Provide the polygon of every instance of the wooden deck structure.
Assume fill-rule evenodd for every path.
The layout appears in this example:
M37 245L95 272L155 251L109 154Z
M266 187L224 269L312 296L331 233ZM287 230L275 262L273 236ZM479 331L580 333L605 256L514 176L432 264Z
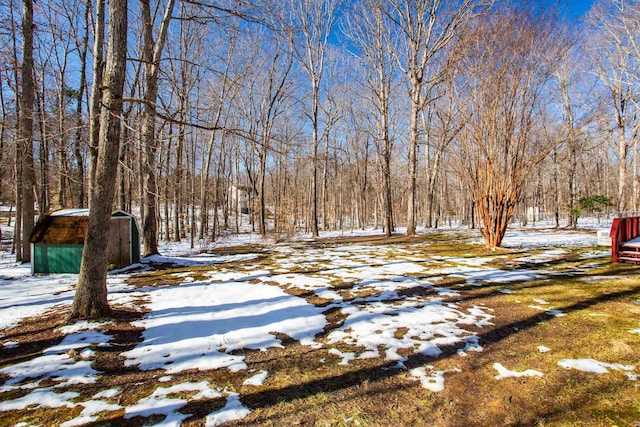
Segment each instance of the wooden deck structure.
M610 233L612 245L612 261L616 263L627 262L640 264L640 217L634 217L614 218Z

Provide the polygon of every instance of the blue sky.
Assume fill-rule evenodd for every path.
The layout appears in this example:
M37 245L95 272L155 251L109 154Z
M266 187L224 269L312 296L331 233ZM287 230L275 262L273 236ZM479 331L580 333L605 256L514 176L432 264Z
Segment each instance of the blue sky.
M574 21L583 17L589 10L594 2L594 0L541 0L545 3L551 5L557 5L561 13L567 20ZM532 0L524 0L525 3Z

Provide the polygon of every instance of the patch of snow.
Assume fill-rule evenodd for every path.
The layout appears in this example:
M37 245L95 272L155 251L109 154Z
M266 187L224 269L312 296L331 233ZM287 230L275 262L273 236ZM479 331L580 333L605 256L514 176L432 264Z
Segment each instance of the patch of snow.
M484 326L492 316L480 307L472 307L466 314L453 304L446 304L436 299L429 302L408 300L400 302L376 303L359 306L343 306L342 313L347 316L341 327L332 331L327 338L329 344L342 342L361 348L366 352L376 352L380 348L386 349L385 359L389 361L399 360L398 349L410 349L416 354L436 357L442 352L438 347L466 343L466 339L473 334L460 326L465 325ZM401 328L408 330L402 337L398 337L396 331Z
M343 352L338 349L334 348L331 348L328 352L331 354L338 356L342 360L338 363L341 365L348 365L350 361L355 359L356 355L352 352Z
M205 420L205 427L214 427L230 421L238 420L244 418L250 414L250 410L241 403L238 394L233 394L229 396L228 395L225 407L208 415Z
M13 327L20 323L23 319L36 316L54 308L70 306L75 293L72 286L77 280L77 275L65 274L50 276L31 276L29 264L7 268L0 268L0 329Z
M98 400L92 400L83 402L77 404L83 407L81 413L75 418L60 424L60 427L71 427L85 425L95 421L99 418L98 414L105 412L110 412L122 409L122 406Z
M541 345L542 346L538 346L538 350L540 353L544 353L552 351L551 350L551 349L545 346Z
M590 232L582 232L553 230L549 231L537 230L508 230L502 242L502 246L506 248L520 248L543 247L555 246L568 247L578 247L597 246L597 236Z
M183 278L188 278L192 277L193 273L194 272L188 271L184 272L182 272L172 273L173 276Z
M567 251L562 249L558 249L554 250L548 250L541 253L526 256L515 258L511 261L518 263L517 262L532 264L543 264L551 262L559 259L566 255Z
M396 301L402 299L397 292L390 290L385 290L380 293L367 296L368 297L357 298L352 301L352 303L362 303L383 302Z
M635 329L633 330L628 331L633 334L640 334L640 329Z
M448 263L451 263L471 267L479 267L489 262L493 261L498 257L473 257L469 258L451 257L434 257L434 259L445 261Z
M547 305L550 304L546 301L542 299L535 299L534 297L533 301L539 304L543 305Z
M581 359L561 359L557 364L566 369L572 369L599 374L604 374L609 372L608 369L617 370L631 371L635 369L634 366L618 364L613 364L602 362L588 358Z
M220 256L222 255L196 254L189 256L178 256L156 255L149 256L142 259L142 263L147 263L170 264L177 267L189 267L206 266L226 263L227 262L235 262L252 260L258 258L258 254L247 254Z
M188 382L179 384L169 387L158 387L148 396L141 399L136 403L125 408L125 419L129 419L137 416L146 417L153 415L165 415L164 419L156 425L179 427L184 420L191 415L177 412L191 401L206 399L214 399L222 396L222 393L217 389L212 388L208 381L203 381L198 383ZM168 397L169 395L187 392L198 392L189 398Z
M514 292L513 290L507 289L500 289L497 291L503 294L513 294Z
M306 290L317 290L315 291L326 290L330 285L330 281L325 277L318 277L308 274L277 274L275 275L270 275L264 280L277 283L283 286L289 286Z
M584 260L602 258L606 258L611 256L611 251L609 250L593 250L589 251L582 252L581 259ZM590 265L593 267L598 267L598 264L593 263L595 264Z
M554 309L547 309L549 308L534 305L530 305L527 307L531 308L546 312L545 313L545 314L556 317L560 317L567 316L565 315L567 314L560 310Z
M460 277L464 277L468 284L476 285L478 282L497 283L507 283L531 281L545 276L548 273L535 270L513 270L509 271L493 268L476 268L476 269L465 267L455 267L451 268L447 268L435 271L435 273Z
M78 361L73 355L81 356L79 352L90 346L107 343L111 337L99 331L89 330L69 334L58 344L48 348L41 355L29 360L2 368L0 373L11 377L0 388L0 392L20 388L35 388L44 379L51 379L56 383L56 387L75 384L87 384L95 382L96 371L91 367L91 360L80 357ZM21 383L31 378L38 378L37 382L15 387L15 384ZM74 330L73 325L69 330Z
M122 392L121 390L115 389L111 389L103 390L95 394L92 398L95 399L110 399L115 397L121 394Z
M64 209L56 211L51 213L50 216L68 216L81 217L85 217L89 216L89 209L75 208L66 208L68 209Z
M422 273L426 267L415 262L409 262L404 260L392 261L380 264L380 257L385 254L371 254L371 248L365 248L355 247L350 249L350 254L349 258L344 258L341 263L332 253L331 263L334 264L333 269L322 270L319 274L330 274L344 281L359 282L358 286L369 285L373 284L377 281L400 279L395 282L400 283L411 279L406 275ZM354 256L354 254L359 254L360 258ZM308 259L304 259L302 261L308 262ZM366 255L365 259L361 258Z
M550 310L546 311L546 314L556 317L561 317L566 316L566 312L565 314L563 311L555 309Z
M169 374L191 369L205 370L223 368L235 371L247 368L242 355L227 353L239 349L265 349L283 345L272 333L277 332L285 334L305 345L319 346L314 340L315 335L323 331L326 324L322 309L307 303L304 299L286 294L279 287L242 282L213 282L198 282L167 288L156 288L148 291L150 312L142 320L134 322L134 326L145 328L143 335L144 340L133 349L122 354L127 357L126 366L138 365L141 370L164 368Z
M0 402L0 411L20 410L31 406L38 407L45 407L56 408L65 406L71 408L77 405L69 401L80 395L76 392L57 392L51 387L47 387L35 390L22 397L7 401Z
M425 367L421 367L413 369L409 371L410 379L420 381L422 387L433 392L439 392L445 389L445 373L450 372L462 372L458 369L447 371L435 371L433 365L428 365Z
M74 285L77 281L78 275L74 274L64 274L31 276L30 264L0 263L0 329L6 329L16 326L26 318L35 317L53 309L67 309L72 303L75 293ZM110 303L129 305L139 294L134 292L132 287L123 282L130 276L122 275L108 275L107 282L109 292L108 296Z
M268 375L268 371L264 370L261 370L261 371L251 377L247 379L243 382L243 385L260 386L262 386Z
M499 363L494 363L493 367L498 371L498 375L494 378L498 380L511 377L542 377L545 375L538 371L530 369L521 372L513 371L509 370Z
M447 297L453 297L460 296L460 292L444 288L434 288L435 292L440 296Z
M457 355L464 357L468 356L468 352L481 352L485 349L479 344L479 340L477 336L469 336L464 339L464 342L466 342L465 347L457 350Z

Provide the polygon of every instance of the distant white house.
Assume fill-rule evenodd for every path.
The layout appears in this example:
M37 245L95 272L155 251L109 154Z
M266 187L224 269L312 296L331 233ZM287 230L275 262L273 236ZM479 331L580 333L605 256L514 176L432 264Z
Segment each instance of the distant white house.
M248 214L252 211L255 200L256 193L251 186L241 186L243 185L236 186L231 184L229 188L229 201L230 205L233 209L237 208L242 214Z

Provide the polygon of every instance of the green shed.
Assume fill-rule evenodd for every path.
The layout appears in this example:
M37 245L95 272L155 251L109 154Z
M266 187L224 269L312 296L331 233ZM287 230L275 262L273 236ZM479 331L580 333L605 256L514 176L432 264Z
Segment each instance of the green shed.
M85 236L87 232L89 213L88 209L64 209L41 217L35 227L30 239L32 247L32 274L73 273L79 273ZM120 210L112 212L108 249L107 247L108 263L110 268L121 268L140 261L140 240L139 231L135 218L130 214Z

